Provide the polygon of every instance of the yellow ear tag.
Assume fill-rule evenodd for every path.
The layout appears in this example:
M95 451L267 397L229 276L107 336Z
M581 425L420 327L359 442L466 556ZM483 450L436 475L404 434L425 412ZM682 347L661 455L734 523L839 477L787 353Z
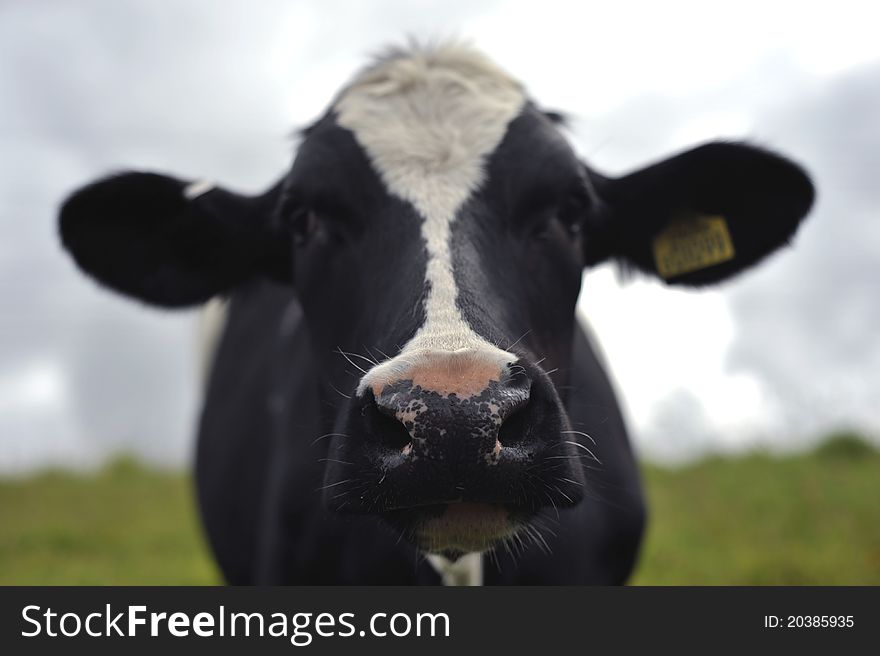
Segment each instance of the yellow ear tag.
M653 251L657 272L663 279L669 279L683 274L702 269L733 259L735 255L733 243L725 220L721 215L686 215L673 219L653 240Z

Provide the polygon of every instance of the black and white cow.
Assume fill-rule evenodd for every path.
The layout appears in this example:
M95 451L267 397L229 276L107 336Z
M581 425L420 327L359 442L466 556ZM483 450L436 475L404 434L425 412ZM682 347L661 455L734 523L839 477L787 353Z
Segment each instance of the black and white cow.
M703 286L732 277L789 241L814 200L812 184L800 167L777 155L742 143L712 142L616 179L602 175L577 159L552 115L541 111L516 81L468 47L450 44L394 50L376 60L341 91L324 116L305 131L291 170L257 198L153 173L126 172L94 183L72 194L60 212L61 239L83 271L123 294L163 307L197 306L218 295L229 297L227 319L212 368L198 441L197 484L203 523L222 572L230 583L623 583L633 568L646 518L639 476L616 399L595 347L574 317L583 269L611 258L674 285Z

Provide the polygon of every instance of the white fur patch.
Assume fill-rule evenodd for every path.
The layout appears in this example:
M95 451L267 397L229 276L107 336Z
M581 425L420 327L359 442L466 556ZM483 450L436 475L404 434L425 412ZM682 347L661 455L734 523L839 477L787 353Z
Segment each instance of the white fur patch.
M363 393L370 384L370 377L386 377L394 367L401 367L400 358L411 367L422 353L469 350L502 363L514 362L517 357L489 343L468 326L456 304L457 295L449 243L451 226L460 208L485 179L485 161L503 139L509 123L520 113L526 99L522 86L476 51L456 44L428 48L414 48L409 52L388 58L361 74L343 91L334 108L340 125L351 130L365 151L389 192L411 203L423 219L421 230L427 252L426 281L430 287L425 303L426 320L398 356L372 369L361 381L357 394Z
M215 297L203 305L197 317L197 337L200 381L204 392L205 391L216 351L228 316L228 300L221 298Z
M192 200L208 192L215 188L215 184L213 182L206 180L197 180L187 185L183 190L184 197L188 200Z
M442 556L434 554L427 555L427 559L432 566L441 576L443 586L483 586L483 578L482 555L478 553L468 553L454 562Z

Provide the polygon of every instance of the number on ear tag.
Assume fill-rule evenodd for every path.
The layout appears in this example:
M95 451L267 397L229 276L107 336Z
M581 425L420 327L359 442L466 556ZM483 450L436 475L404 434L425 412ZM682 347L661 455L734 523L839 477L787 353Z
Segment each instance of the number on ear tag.
M733 259L735 255L733 243L725 219L717 215L690 215L672 220L653 240L653 251L657 273L666 280L683 274L702 269Z

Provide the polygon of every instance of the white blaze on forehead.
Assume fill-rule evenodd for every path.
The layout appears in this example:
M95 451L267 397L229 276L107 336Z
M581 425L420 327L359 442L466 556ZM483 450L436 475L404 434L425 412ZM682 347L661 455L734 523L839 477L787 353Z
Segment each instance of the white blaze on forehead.
M366 71L344 90L334 108L340 125L350 130L365 151L389 192L413 204L423 220L421 231L427 252L426 281L430 287L424 305L426 321L396 357L371 370L362 380L357 393L361 393L370 385L370 379L387 377L391 370L411 367L420 353L467 350L498 360L499 367L517 357L490 344L468 326L456 304L457 295L449 243L452 224L460 207L484 181L486 160L502 140L510 122L519 114L526 100L522 86L480 54L468 48L452 45L421 49L391 57Z

